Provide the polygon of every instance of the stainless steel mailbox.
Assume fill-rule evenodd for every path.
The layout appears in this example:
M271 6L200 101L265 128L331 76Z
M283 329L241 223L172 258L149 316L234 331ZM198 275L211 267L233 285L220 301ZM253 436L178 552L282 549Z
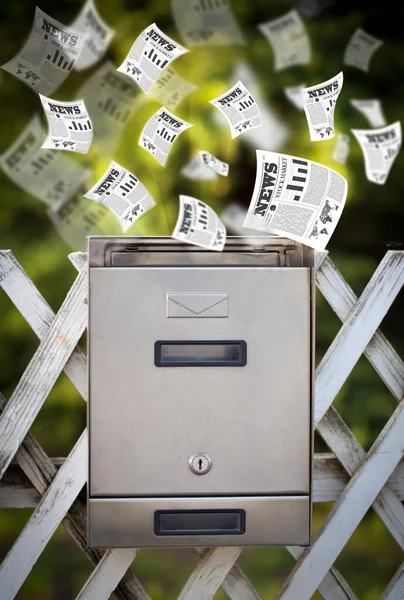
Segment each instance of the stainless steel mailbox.
M311 528L312 462L313 329L314 281L312 249L287 239L263 236L255 238L229 237L221 254L177 242L171 238L89 237L89 400L88 419L90 439L89 491L89 546L94 547L138 547L260 545L310 545Z

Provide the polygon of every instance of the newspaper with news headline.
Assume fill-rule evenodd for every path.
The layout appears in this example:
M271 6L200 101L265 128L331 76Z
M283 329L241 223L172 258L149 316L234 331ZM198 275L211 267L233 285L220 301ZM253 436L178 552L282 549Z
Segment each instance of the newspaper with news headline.
M205 203L195 198L189 196L181 195L178 218L172 236L174 239L216 251L222 251L226 240L226 228L213 210Z
M136 176L128 171L116 162L112 161L107 169L99 180L83 197L99 202L112 210L118 218L124 232L144 213L155 205L154 201L144 185L140 182Z
M397 155L401 149L402 137L401 122L399 121L378 129L361 130L355 129L351 130L361 147L364 157L366 175L369 181L382 185L386 182L388 175Z
M220 96L210 101L223 115L226 119L230 127L232 139L238 136L244 132L262 125L262 121L258 105L243 83L239 80L235 85Z
M16 56L0 67L15 76L36 92L49 95L61 85L71 72L83 49L85 41L84 34L57 21L36 7L34 22L32 29L28 38L22 49L18 52Z
M39 94L49 126L49 132L47 137L42 145L42 148L74 151L80 153L87 153L91 145L93 137L93 130L92 123L83 100L78 100L71 102L56 101Z
M124 73L133 79L147 95L150 92L154 83L164 69L170 65L175 59L188 51L185 47L176 42L159 29L154 22L142 32L137 38L133 44L126 58L117 70Z
M283 235L319 250L324 250L342 213L347 195L347 181L335 171L316 162L288 155L257 150L257 168L255 185L251 202L243 226L252 229Z
M174 142L181 133L193 125L181 119L162 106L147 122L141 133L139 141L139 145L149 152L160 164L164 166L172 146Z
M331 139L335 136L334 123L334 114L336 102L341 91L343 83L343 74L341 71L339 74L322 83L312 86L303 89L303 104L309 128L311 142Z

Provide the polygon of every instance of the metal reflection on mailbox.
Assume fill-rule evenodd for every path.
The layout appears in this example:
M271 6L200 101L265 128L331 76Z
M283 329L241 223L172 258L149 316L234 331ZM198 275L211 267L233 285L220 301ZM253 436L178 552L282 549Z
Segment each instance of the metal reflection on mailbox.
M311 528L312 472L313 317L314 303L313 250L289 239L265 236L254 238L228 238L223 252L214 252L179 243L171 238L89 237L89 411L90 454L88 502L89 543L91 547L137 547L261 545L310 545Z

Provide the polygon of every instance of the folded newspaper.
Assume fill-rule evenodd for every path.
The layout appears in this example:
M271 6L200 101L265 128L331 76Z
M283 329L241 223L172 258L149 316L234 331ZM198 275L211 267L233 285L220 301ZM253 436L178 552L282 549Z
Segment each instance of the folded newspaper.
M303 88L303 96L304 108L309 128L311 141L316 141L327 140L333 138L335 134L334 125L334 114L336 102L341 91L343 83L343 74L341 71L338 75L322 83L309 87Z
M401 147L402 138L401 123L398 121L394 123L378 129L361 130L353 129L351 130L358 141L361 147L364 157L366 175L369 181L379 184L384 184L396 157Z
M69 102L56 101L40 94L41 103L42 103L49 126L49 133L41 147L44 148L73 151L81 153L87 153L91 145L93 137L93 128L84 101L80 100Z
M345 64L352 66L367 72L369 71L370 62L373 55L376 51L383 43L382 41L370 35L360 28L358 28L354 33L345 49L343 60Z
M83 197L99 202L112 210L118 218L124 232L144 213L156 204L145 187L135 176L117 163L112 161L109 166L100 179Z
M345 164L349 154L350 148L350 137L344 134L338 134L335 145L333 150L332 159L341 164Z
M177 73L172 67L167 67L155 82L149 95L172 111L176 109L183 99L195 90L197 86L186 80Z
M225 117L230 127L232 139L233 139L249 129L260 127L262 123L260 112L256 102L242 82L239 80L233 87L220 96L210 101Z
M70 26L81 32L85 35L85 45L79 57L74 66L75 70L81 71L95 65L104 55L114 35L115 31L105 23L99 14L93 0L87 0L80 12Z
M210 153L206 151L200 151L200 156L203 162L217 173L223 176L227 176L229 171L229 165L226 163L221 161L214 156Z
M139 145L148 151L160 164L164 166L171 148L174 142L181 133L193 125L181 119L169 111L163 106L149 119L140 135Z
M234 16L231 8L229 0L171 0L173 18L176 26L186 44L190 46L217 45L244 45L246 42Z
M190 196L181 195L179 200L180 204L178 217L172 237L180 241L217 251L222 251L226 240L226 228L213 210L203 202Z
M168 67L176 58L189 51L165 34L153 23L142 32L137 38L133 44L126 58L117 70L131 77L147 95L149 93L154 83L163 70Z
M309 160L287 155L257 150L257 171L253 195L243 227L283 235L319 250L324 250L342 213L347 195L347 182L340 174L325 166Z
M382 127L386 125L386 121L383 112L380 100L376 99L361 100L355 99L351 99L350 101L353 107L363 114L368 121L371 127L375 128Z
M94 135L93 142L106 158L111 158L114 154L117 145L125 127L134 113L147 99L136 84L121 73L117 73L115 65L111 61L107 61L87 80L78 92L79 97L83 98L92 120Z
M207 166L205 164L201 159L199 152L194 155L182 169L181 168L180 174L192 180L211 181L216 180L218 176L217 173Z
M306 64L310 62L311 53L310 42L304 23L297 10L293 9L280 17L258 25L258 28L271 44L275 55L275 72L299 64Z
M87 180L90 174L90 170L72 159L68 156L55 151L40 149L45 135L42 127L40 118L36 114L15 141L0 157L0 164L7 176L17 185L27 192L33 195L50 206L54 207L58 206L76 193Z
M54 19L36 7L33 27L27 40L23 47L17 55L5 64L1 68L15 76L36 92L48 95L55 91L64 81L71 72L83 49L85 41L85 37L81 32Z

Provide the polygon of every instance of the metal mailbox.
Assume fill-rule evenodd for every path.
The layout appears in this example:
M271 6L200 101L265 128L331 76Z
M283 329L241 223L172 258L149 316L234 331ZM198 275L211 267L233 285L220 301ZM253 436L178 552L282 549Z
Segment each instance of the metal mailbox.
M313 434L312 429L314 294L313 250L289 239L262 236L256 238L228 237L223 252L212 252L163 237L89 237L89 398L88 419L90 443L88 505L90 547L137 547L261 545L310 545L311 528Z

